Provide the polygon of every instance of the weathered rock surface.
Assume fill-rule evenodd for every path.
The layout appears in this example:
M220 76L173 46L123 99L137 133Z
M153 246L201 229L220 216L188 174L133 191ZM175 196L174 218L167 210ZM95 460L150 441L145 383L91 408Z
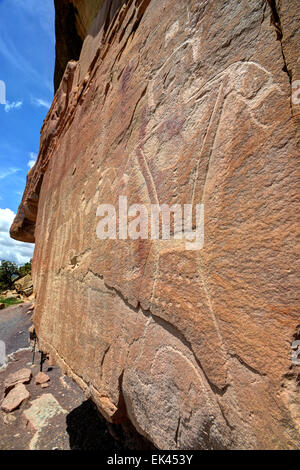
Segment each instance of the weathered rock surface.
M4 383L5 393L9 392L14 386L20 383L21 383L25 384L30 382L32 374L31 370L27 368L23 368L13 373L8 376Z
M30 398L30 394L23 383L18 383L6 396L3 401L1 405L1 409L6 412L11 412L18 408L22 403Z
M55 20L56 40L56 58L54 78L54 84L55 90L57 90L65 70L68 61L73 60L78 60L82 46L82 43L89 31L92 23L98 12L100 6L103 2L103 0L84 1L80 0L55 0L55 4L56 16ZM123 1L115 0L111 3L116 3L121 4Z
M33 292L33 283L31 274L27 274L27 275L20 279L14 282L15 290L16 288L17 293L22 295L26 297L30 297Z
M126 423L128 417L140 433L161 449L295 449L299 444L299 367L291 362L292 342L298 338L299 312L299 262L296 255L298 177L296 167L299 153L298 106L291 98L293 81L299 80L300 8L297 0L260 0L215 2L204 0L132 0L121 2L104 1L84 41L78 62L69 62L42 130L39 159L30 172L22 201L11 231L12 238L36 243L33 266L34 283L37 294L34 317L40 348L53 356L62 369L78 382L109 422ZM96 238L97 208L100 203L117 205L119 195L128 196L128 203L205 204L205 243L200 251L188 251L180 240L100 240Z
M42 434L45 428L49 426L49 422L55 417L60 416L67 414L67 411L63 409L56 399L52 394L45 394L32 401L31 407L25 410L24 413L25 418L36 431L36 432L29 445L29 450L39 450L39 442Z
M40 372L36 375L35 379L35 383L38 384L44 384L50 381L50 377L46 374L44 372Z

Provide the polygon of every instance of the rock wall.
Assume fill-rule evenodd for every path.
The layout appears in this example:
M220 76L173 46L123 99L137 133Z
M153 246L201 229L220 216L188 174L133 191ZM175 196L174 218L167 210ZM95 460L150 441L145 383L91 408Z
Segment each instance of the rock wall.
M233 0L143 0L103 1L85 39L82 27L75 30L83 40L79 61L69 61L42 130L39 159L30 173L20 208L10 232L13 238L36 243L33 267L36 302L34 322L42 349L54 356L64 371L76 380L110 423L126 423L129 419L139 433L162 449L294 449L300 444L299 366L292 363L292 343L299 335L299 272L296 251L297 176L296 163L299 152L299 105L291 99L293 82L299 78L299 2L295 0L252 0L237 2ZM102 203L118 204L119 195L128 196L128 203L205 204L205 237L203 249L189 252L182 240L99 240L96 235L98 205ZM80 25L85 15L77 10ZM56 1L57 15L62 2Z

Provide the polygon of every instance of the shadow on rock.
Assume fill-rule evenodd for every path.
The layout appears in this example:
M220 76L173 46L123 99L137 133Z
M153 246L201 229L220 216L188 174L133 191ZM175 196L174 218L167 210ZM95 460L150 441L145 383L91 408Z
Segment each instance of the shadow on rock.
M68 414L66 418L67 428L67 433L69 434L70 448L72 450L89 450L112 451L123 451L127 449L120 441L113 438L108 429L106 421L98 412L96 408L91 401L87 400Z

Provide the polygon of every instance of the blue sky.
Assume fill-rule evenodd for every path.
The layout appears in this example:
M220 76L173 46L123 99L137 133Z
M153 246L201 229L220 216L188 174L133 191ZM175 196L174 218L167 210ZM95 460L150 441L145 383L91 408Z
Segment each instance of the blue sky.
M9 239L8 231L11 220L16 212L22 196L25 185L27 172L34 163L39 149L40 129L47 113L53 97L53 82L55 50L54 15L54 0L0 0L0 81L4 82L6 90L5 96L6 104L0 104L0 259L7 259L15 261L19 264L25 262L32 256L33 245L19 243ZM0 103L3 93L3 83L0 89Z

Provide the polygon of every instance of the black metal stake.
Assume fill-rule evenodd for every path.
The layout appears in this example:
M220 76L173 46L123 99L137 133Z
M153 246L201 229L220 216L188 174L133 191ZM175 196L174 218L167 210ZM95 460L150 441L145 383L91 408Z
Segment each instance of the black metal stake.
M34 338L34 345L33 352L32 365L34 365L35 357L36 343L36 335Z
M46 358L43 352L41 351L40 367L40 372L42 372L43 364Z

